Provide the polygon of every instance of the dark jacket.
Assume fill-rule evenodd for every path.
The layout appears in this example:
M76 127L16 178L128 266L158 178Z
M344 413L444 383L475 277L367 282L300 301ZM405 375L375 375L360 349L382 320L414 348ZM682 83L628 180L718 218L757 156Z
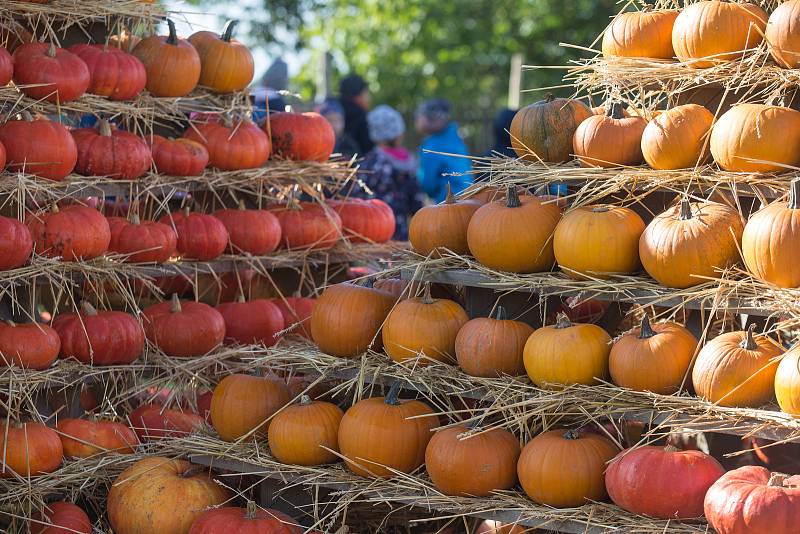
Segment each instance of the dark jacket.
M359 156L363 156L373 149L374 145L369 136L369 131L367 121L367 112L360 106L351 100L343 98L340 101L344 110L345 126L344 131L355 143L358 148Z

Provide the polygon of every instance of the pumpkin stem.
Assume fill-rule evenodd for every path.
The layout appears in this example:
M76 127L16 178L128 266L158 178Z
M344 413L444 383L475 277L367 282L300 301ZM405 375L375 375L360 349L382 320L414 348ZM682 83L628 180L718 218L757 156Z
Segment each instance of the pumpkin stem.
M791 182L789 194L789 198L788 209L800 209L800 177Z
M752 324L748 327L746 336L744 340L740 343L740 347L746 350L750 350L750 351L758 349L758 345L755 340L754 335L755 324Z
M238 23L238 20L230 20L225 24L221 38L225 42L230 42L233 36L233 32L235 28Z
M452 192L452 188L450 182L448 182L450 181L446 182L446 197L444 203L445 204L454 204L455 200L454 196Z
M96 316L98 313L96 309L92 304L87 301L81 301L80 306L84 314L90 316Z
M236 298L236 302L239 303L245 303L246 301L246 299L243 293L239 293Z
M177 293L173 293L171 297L171 313L182 313L182 308L181 304L180 299Z
M554 327L556 329L561 329L568 328L572 326L572 324L567 315L563 312L559 312L556 319L556 323Z
M183 216L188 219L191 213L191 209L189 206L185 206L183 209Z
M680 220L688 220L692 219L692 215L691 204L688 198L683 198L680 204Z
M772 473L769 480L767 486L772 487L786 487L785 483L789 476L789 475L782 473Z
M651 327L649 318L647 314L645 314L642 319L640 327L640 333L637 339L648 339L655 336L656 333Z
M299 404L302 406L306 406L311 404L312 400L310 396L306 394L304 394L303 396L302 394Z
M54 203L51 208L51 213L59 213L60 210L57 203Z
M436 301L431 297L431 291L430 282L426 283L425 282L423 295L421 299L421 303L426 304L432 304Z
M545 102L548 103L553 102L555 99L555 97L553 93L547 93L545 98Z
M130 223L134 225L138 225L142 223L139 216L137 212L132 212L130 218Z
M671 444L667 444L664 448L665 451L668 452L679 452L682 450L681 449Z
M49 45L46 55L51 58L55 58L57 54L57 50L55 45L52 41Z
M182 478L190 478L205 471L205 468L202 466L193 465L178 475Z
M238 210L241 211L246 211L246 205L244 199L240 199L238 202Z
M248 500L246 506L246 510L245 519L252 520L258 519L257 518L258 507L255 502Z
M28 111L26 110L21 112L21 116L24 121L29 122L33 122L34 120L33 115Z
M400 405L399 397L399 393L401 388L401 384L400 380L395 380L392 384L388 393L384 400L384 403L389 405L396 406Z
M610 207L606 205L602 205L600 206L596 206L592 207L591 212L594 213L605 213L609 211L610 211Z
M563 439L570 440L576 440L580 439L581 436L579 432L575 430L571 429L569 430L568 430L562 435Z
M6 320L5 323L7 326L12 327L12 328L17 326L15 322L12 320Z
M507 200L506 207L511 208L516 208L521 206L521 202L519 196L516 186L512 185L508 187L507 194Z
M609 108L607 112L607 116L613 119L620 119L624 118L623 107L622 103L618 102L613 102Z
M168 25L169 30L169 34L166 40L166 44L173 45L177 46L179 41L178 38L176 28L174 23L171 19L167 18L166 21Z
M500 321L507 320L507 314L505 308L502 306L497 306L493 319Z
M100 135L104 137L112 137L112 132L111 125L107 119L101 119L98 124L98 130Z

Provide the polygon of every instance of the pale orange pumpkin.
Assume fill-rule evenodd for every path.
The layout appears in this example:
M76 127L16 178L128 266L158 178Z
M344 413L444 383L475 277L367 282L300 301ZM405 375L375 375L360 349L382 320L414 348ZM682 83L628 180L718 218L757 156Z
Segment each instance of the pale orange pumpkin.
M268 440L271 454L279 461L286 464L309 466L338 462L338 430L343 414L342 410L334 404L322 401L312 401L308 395L303 395L299 403L286 407L275 415L269 426L268 433Z
M455 341L455 351L458 364L464 372L472 376L484 377L517 376L525 374L523 359L524 345L534 329L526 323L507 319L505 309L501 306L497 306L494 316L489 318L476 318L467 322L459 331Z
M661 59L672 59L674 55L672 43L672 29L679 12L675 10L663 10L653 11L649 9L638 11L619 13L604 32L602 44L603 55L607 57L613 56Z
M766 40L769 45L770 52L775 61L782 67L793 69L800 67L800 34L796 31L800 23L800 0L789 0L782 3L773 11L768 20L765 35Z
M710 155L709 144L709 135L715 116L705 107L695 104L687 104L672 108L661 113L648 123L642 135L641 146L644 159L649 166L658 170L693 168L708 161Z
M446 199L442 204L425 206L414 214L409 224L409 240L414 250L420 254L427 256L433 254L437 258L443 251L448 250L456 254L463 255L469 252L467 241L467 230L470 220L475 212L481 207L482 203L472 200L455 201L448 181Z
M774 384L776 397L779 405L783 411L793 415L800 416L800 348L797 345L785 354L781 360L776 373Z
M240 374L235 374L226 377L215 387L211 402L210 415L212 423L221 438L226 441L235 441L245 436L266 437L272 416L292 399L287 385L278 379Z
M575 132L573 139L573 150L583 167L602 167L607 168L621 166L632 166L641 164L643 160L641 144L642 135L647 123L645 119L637 116L625 117L620 103L612 103L606 115L593 115L582 122Z

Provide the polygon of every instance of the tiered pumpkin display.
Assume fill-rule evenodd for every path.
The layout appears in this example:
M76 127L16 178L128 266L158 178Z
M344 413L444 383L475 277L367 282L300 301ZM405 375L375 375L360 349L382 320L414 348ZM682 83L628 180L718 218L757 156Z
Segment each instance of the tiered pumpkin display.
M697 347L698 341L690 331L678 324L671 322L663 322L650 326L649 317L645 314L642 319L641 326L630 331L616 340L611 349L609 357L609 369L612 381L619 386L638 391L646 391L667 395L677 392L689 379L688 373Z
M227 22L221 35L208 31L199 31L190 36L188 40L196 49L200 59L201 67L199 85L206 87L217 93L230 93L244 90L252 82L254 74L254 60L249 48L233 38L233 33L238 21L232 20Z
M791 288L800 287L800 261L796 261L800 254L800 178L791 183L788 202L774 202L751 216L746 225L742 237L742 256L749 271L756 277L778 287Z
M349 199L343 201L335 200L328 201L328 205L338 214L342 222L343 235L352 243L383 243L389 241L395 233L396 224L395 216L391 207L380 199Z
M170 176L198 176L202 174L209 162L209 153L203 144L185 138L169 139L156 135L147 138L150 146L154 166L156 171L162 174Z
M333 463L339 461L339 457L335 454L338 450L338 432L343 413L339 407L332 403L321 401L312 401L309 396L303 395L299 403L288 406L275 415L269 425L268 434L268 441L271 454L279 461L286 464L309 466Z
M63 459L63 449L61 441L57 432L38 422L14 423L4 418L0 421L0 434L3 438L0 442L0 478L11 478L17 476L25 478L53 472L59 468Z
M704 283L710 278L718 278L721 271L739 263L739 244L742 240L743 224L740 214L734 209L726 205L711 202L693 203L684 198L680 203L654 218L642 233L639 243L639 257L646 272L662 285L675 288L685 288Z
M31 534L92 534L93 530L92 524L86 513L79 507L75 504L63 501L52 502L47 503L44 510L35 512L32 516L32 520L29 525Z
M141 325L132 315L119 311L98 311L89 303L85 301L81 303L81 313L70 313L58 315L52 324L61 339L61 347L60 354L62 358L74 358L85 364L102 365L131 364L143 353L145 339Z
M291 396L287 385L276 378L272 378L239 374L235 374L226 377L215 387L211 403L210 415L211 420L221 439L231 442L238 440L243 436L265 438L271 424L270 420L276 412L290 402Z
M716 404L723 406L758 407L771 400L774 395L774 384L778 363L777 359L782 352L781 347L764 335L754 336L754 324L745 331L730 332L717 336L706 344L697 355L692 372L692 381L697 394Z
M290 517L276 510L259 508L254 502L248 501L246 508L234 507L224 507L208 510L198 517L192 524L187 534L302 534L306 531L301 527Z
M216 309L222 316L225 322L225 343L254 344L260 344L268 347L275 345L279 340L278 333L282 331L285 327L284 319L280 309L271 301L266 299L257 299L246 301L244 296L240 295L235 302L220 303Z
M659 170L668 170L694 168L707 162L710 155L709 136L715 116L705 107L695 104L685 104L664 111L650 121L643 131L641 142L642 153L645 161L651 168Z
M796 31L800 21L800 0L787 0L776 7L768 19L765 35L773 59L782 67L792 69L800 68L800 32Z
M203 356L222 344L225 336L225 322L223 317L218 311L204 303L182 301L174 293L170 301L155 304L145 309L142 318L147 339L169 356L194 357Z
M375 289L346 283L329 286L317 300L311 315L310 329L313 340L322 352L336 356L347 358L354 358L369 349L380 350L383 346L381 332L381 327L397 299L389 293Z
M534 330L526 323L507 319L505 309L498 305L493 316L488 318L476 318L469 321L459 330L455 342L455 354L460 368L468 375L480 377L520 376L525 374L523 355L525 343Z
M625 57L661 59L669 60L675 56L672 44L672 34L673 26L679 12L675 10L663 10L653 11L649 9L622 13L615 17L604 33L602 43L603 56L610 57L614 56Z
M13 78L15 83L23 93L34 99L63 104L74 100L82 96L87 90L90 84L90 72L85 62L78 56L53 44L41 43L24 43L18 47L13 54L14 64L14 71Z
M611 440L595 433L564 429L545 432L535 437L523 448L517 467L518 476L525 493L535 502L549 506L560 508L581 506L589 500L602 501L607 497L604 479L606 464L617 454L618 449Z
M177 235L172 226L163 223L151 221L140 221L139 216L132 212L130 220L120 217L109 217L108 221L111 233L111 238L108 251L124 255L123 261L132 262L149 262L160 263L165 262L177 253Z
M29 113L23 112L20 120L12 120L0 125L0 142L4 146L6 154L6 165L11 172L21 172L55 181L61 181L74 170L77 160L77 149L74 139L68 130L59 123L45 119L34 119Z
M193 466L187 461L151 456L137 462L123 471L111 486L107 501L107 516L116 534L140 534L144 532L158 532L162 534L184 534L188 532L193 522L205 512L207 508L221 505L231 497L229 491L214 481L203 468Z
M535 385L545 388L555 388L565 385L579 384L590 385L595 384L598 379L606 379L608 375L608 359L611 346L611 338L605 330L595 324L572 324L565 314L559 313L555 325L542 327L533 332L526 342L524 349L524 363L528 376Z
M222 221L216 217L202 213L192 212L187 206L183 210L162 216L158 221L175 229L177 236L177 250L181 256L202 261L210 261L220 256L228 246L230 237L226 228Z
M321 250L333 248L341 240L343 227L341 218L333 209L315 202L300 202L285 206L273 207L269 210L278 218L281 228L281 246L291 250Z
M312 339L310 322L313 311L316 304L316 299L307 297L302 297L298 294L290 297L279 297L271 300L280 310L283 316L285 327L287 328L297 324L298 326L287 333L287 335L296 334L308 339Z
M29 229L23 223L16 219L0 216L0 271L14 269L25 265L30 257L33 250L33 239Z
M425 454L425 467L435 487L445 495L487 497L493 492L512 488L517 482L516 467L520 452L519 440L511 433L505 429L495 428L488 430L475 429L462 425L457 425L436 432L428 443Z
M206 148L209 154L209 165L214 168L223 171L243 170L257 168L263 166L269 158L271 153L271 145L270 138L248 118L241 119L234 121L228 114L221 117L190 125L189 129L184 133L184 138L198 142Z
M566 213L558 223L553 236L553 246L555 258L562 271L570 277L579 279L592 278L605 279L614 274L631 274L640 270L638 247L640 237L646 225L639 215L631 209L618 206L602 205L579 207Z
M132 52L141 62L145 66L147 80L146 89L156 97L182 97L187 95L197 86L201 72L201 61L197 51L187 40L178 37L174 23L167 18L169 32L167 36L151 36L144 39L136 45Z
M205 419L197 414L152 404L143 404L134 410L129 416L132 428L141 442L173 437L180 437L195 433L204 427Z
M394 472L411 473L425 462L425 450L432 436L432 429L440 424L430 407L417 400L400 400L398 396L401 383L395 382L386 397L375 397L359 401L346 411L339 426L338 441L340 453L346 458L346 465L355 474L366 477L388 478L394 476Z
M483 204L473 200L455 200L449 182L446 183L447 193L444 203L426 206L415 213L409 222L409 241L416 252L425 256L433 254L437 256L447 250L459 255L464 255L469 253L467 238L468 225L473 215Z
M52 328L44 324L34 323L17 324L11 321L0 322L0 368L10 366L41 370L49 368L57 358L61 347L61 343L58 333Z
M557 98L548 94L545 100L537 102L519 110L513 118L510 129L512 147L519 157L532 162L560 163L571 160L573 152L573 135L580 124L593 115L591 109L583 103L577 100Z
M240 200L238 209L223 209L216 211L213 215L222 222L228 232L230 243L228 249L229 253L236 254L242 252L258 255L267 254L277 249L281 240L281 227L280 222L274 214L265 210L255 210L247 209L244 201Z
M68 50L83 60L88 67L90 78L88 93L108 98L115 101L131 100L140 94L145 88L147 81L147 74L144 66L138 58L116 47L98 44L94 45L84 44L71 46Z
M133 454L139 443L138 439L134 431L126 425L118 422L107 420L62 419L57 422L56 428L60 436L65 457L86 458L102 453Z
M783 356L776 372L775 381L775 394L779 405L784 412L794 415L800 416L800 348L794 347Z
M622 103L613 102L605 115L593 115L580 123L574 134L573 141L573 150L583 167L610 167L640 165L643 161L642 148L642 136L647 123L644 118L637 116L626 117L623 112Z
M507 200L494 202L481 206L474 214L469 223L467 234L467 240L470 252L482 264L490 268L517 273L527 273L549 271L555 263L552 235L561 216L560 210L555 203L544 203L535 196L519 196L515 186L508 188Z
M34 239L34 249L36 253L52 258L59 257L64 261L73 261L89 260L100 256L107 251L111 238L108 220L96 209L76 204L72 204L61 208L54 204L49 212L28 215L26 223Z
M768 19L766 12L755 4L727 2L719 0L704 0L686 6L677 17L673 25L672 42L676 57L692 68L708 68L729 61L741 58L747 50L755 48L762 42Z
M328 160L334 149L336 139L333 128L326 118L317 113L300 113L277 112L269 114L268 120L265 124L264 129L271 138L274 154L279 157L291 160L324 162Z
M149 148L143 139L129 132L117 129L113 129L109 122L104 119L99 121L96 128L84 128L71 131L76 144L78 156L75 171L79 174L87 176L107 176L113 179L122 180L133 180L141 177L150 169L152 162L152 156Z
M423 296L407 299L400 302L390 311L382 330L382 337L384 348L389 357L398 362L420 359L417 363L423 365L435 361L454 363L456 359L455 348L456 338L460 330L469 320L467 314L459 304L451 300L431 298L430 285L426 284Z
M605 482L608 493L615 504L630 512L663 519L691 519L703 516L703 502L707 491L726 471L713 457L696 450L679 450L671 446L663 447L645 446L637 449L627 449L619 453L609 464L606 470Z
M704 504L705 516L711 527L719 534L745 534L754 533L789 534L797 531L797 519L800 515L800 476L793 476L780 473L772 473L762 466L745 466L725 473L711 486L706 494Z

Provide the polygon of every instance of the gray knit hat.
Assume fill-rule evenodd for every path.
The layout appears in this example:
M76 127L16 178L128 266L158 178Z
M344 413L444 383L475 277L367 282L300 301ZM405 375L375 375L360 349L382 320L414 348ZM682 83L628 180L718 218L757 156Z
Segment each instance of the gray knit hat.
M388 105L380 105L367 114L367 120L370 139L376 143L384 142L393 140L401 136L405 131L405 123L400 113Z

